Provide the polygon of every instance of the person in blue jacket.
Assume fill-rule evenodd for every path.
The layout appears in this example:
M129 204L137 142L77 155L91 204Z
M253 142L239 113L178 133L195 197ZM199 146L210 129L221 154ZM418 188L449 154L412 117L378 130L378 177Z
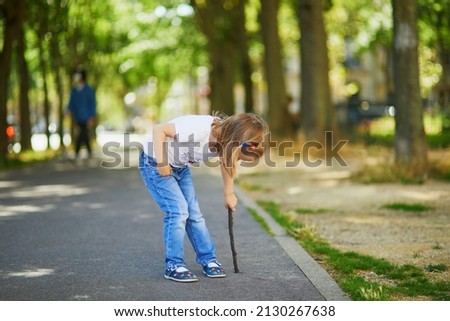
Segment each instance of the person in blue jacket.
M90 130L95 126L96 104L95 92L93 88L86 83L86 71L83 69L78 69L73 75L74 88L72 88L68 106L68 110L71 114L76 126L78 127L77 136L75 143L75 149L76 157L78 158L81 147L84 143L86 147L90 158L92 153L90 141Z

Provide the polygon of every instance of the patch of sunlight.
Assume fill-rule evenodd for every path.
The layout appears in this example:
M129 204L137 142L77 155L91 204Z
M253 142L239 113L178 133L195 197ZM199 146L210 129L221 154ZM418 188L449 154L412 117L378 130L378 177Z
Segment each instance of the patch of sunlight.
M54 270L52 269L27 269L19 272L11 272L7 273L8 278L9 277L15 277L32 278L46 276L54 274Z
M287 192L289 195L293 195L301 193L303 190L303 188L296 186L291 187L287 188Z
M413 199L425 201L431 201L440 199L448 197L450 197L450 192L442 191L413 191L403 190L405 191L400 191L400 195Z
M0 217L16 216L17 215L31 213L40 212L44 212L54 208L54 205L47 204L49 205L32 206L34 205L22 205L4 206L0 205Z
M0 195L0 199L19 198L31 198L54 197L65 197L70 196L87 194L91 191L90 188L80 187L76 187L72 185L68 184L57 184L55 185L42 185L10 191L10 192L3 193Z
M102 203L92 203L88 205L88 208L91 209L102 209L106 207L106 204Z
M106 207L106 204L102 203L95 203L77 202L73 202L69 205L73 208L88 209L94 209L92 210L98 209L102 209Z
M342 170L340 171L328 171L315 174L315 178L319 179L328 180L332 180L345 179L350 178L352 174L350 170Z
M20 184L19 182L15 181L0 181L0 188L14 188L19 186Z

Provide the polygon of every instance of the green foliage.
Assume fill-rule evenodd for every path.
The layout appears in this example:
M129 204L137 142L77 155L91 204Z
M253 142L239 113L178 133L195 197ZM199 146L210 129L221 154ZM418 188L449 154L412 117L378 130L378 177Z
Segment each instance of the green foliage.
M57 69L63 70L64 103L67 103L72 69L82 64L88 72L88 82L97 89L98 110L101 121L117 123L124 120L123 98L126 93L148 86L151 79L157 87L149 99L143 101L144 108L161 103L174 80L187 75L195 75L197 66L206 65L205 40L197 30L192 9L186 0L176 0L160 2L142 0L132 1L110 0L100 1L78 0L69 1L63 0L42 1L38 0L29 0L27 4L27 19L26 23L27 53L31 77L31 88L30 97L33 105L41 105L42 77L40 56L42 56L51 75L47 75L51 100L57 100L54 85L51 79ZM17 88L17 80L12 73L11 86ZM38 45L42 46L44 52L39 52ZM13 92L13 99L17 99L17 93ZM3 19L0 24L0 32L3 28Z
M337 33L342 40L346 39L351 40L354 52L357 54L373 46L374 43L389 45L391 41L392 19L392 12L390 0L373 1L369 0L348 1L344 0L333 0L333 6L327 14L327 28L331 36Z
M92 1L88 0L54 0L50 1L31 0L27 2L26 29L27 57L31 78L30 99L38 114L32 116L35 124L40 117L42 101L42 78L39 58L41 54L47 64L50 96L53 106L58 98L53 81L57 69L62 70L64 93L68 96L71 69L82 63L88 71L88 79L101 94L99 101L100 119L114 118L116 122L124 115L123 98L126 93L148 87L149 80L156 84L156 89L147 98L140 102L144 109L155 108L164 100L174 80L187 75L196 78L197 67L209 65L206 50L208 44L203 35L198 29L195 16L189 0L172 0L160 1L138 0L133 1L117 0ZM324 7L328 33L328 42L332 68L336 68L341 77L345 78L345 68L341 65L345 61L346 41L351 40L351 51L357 55L377 45L391 46L392 16L390 0L358 0L354 1L338 0L327 0ZM422 93L429 93L442 74L442 66L439 62L439 46L445 49L450 47L450 29L449 24L450 0L418 0L418 8L421 45L421 63L422 83L427 89ZM281 0L279 9L280 37L286 58L297 56L300 34L295 10L298 0ZM246 27L249 34L250 54L255 72L252 76L255 83L261 80L260 66L262 61L263 46L260 40L258 14L260 6L260 0L247 0L246 5ZM18 79L13 74L10 79L11 87L9 109L17 107ZM448 137L430 136L431 145L448 146ZM3 42L4 19L0 19L0 42ZM381 140L392 147L392 141L389 137ZM44 52L40 54L37 46L42 45ZM66 103L68 97L63 97Z
M118 56L118 70L127 85L132 88L146 83L149 77L154 76L166 86L166 90L172 81L183 74L192 73L196 67L206 63L206 57L204 52L205 40L197 30L193 20L193 12L189 14L188 9L182 9L186 1L177 1L165 2L166 6L153 2L138 1L126 6L127 15L122 15L118 24L127 31L127 44L123 47Z
M448 18L450 14L450 0L418 0L418 7L419 27L422 35L421 40L425 42L428 45L432 46L436 45L438 41L442 41L445 47L450 48L450 21Z

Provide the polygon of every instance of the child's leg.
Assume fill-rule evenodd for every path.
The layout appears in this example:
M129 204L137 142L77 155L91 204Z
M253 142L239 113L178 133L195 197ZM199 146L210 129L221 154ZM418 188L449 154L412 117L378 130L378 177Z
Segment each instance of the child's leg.
M215 247L208 230L196 196L194 185L192 179L190 168L186 167L176 173L176 177L179 178L179 186L187 202L189 212L189 216L186 223L186 231L190 241L196 253L196 261L203 266L216 259L215 251Z
M179 266L185 266L184 257L184 241L186 226L186 221L188 217L188 206L176 179L172 176L163 177L158 174L155 167L143 160L141 155L140 166L140 171L144 182L150 194L165 214L164 219L164 237L166 261L166 268L171 270Z

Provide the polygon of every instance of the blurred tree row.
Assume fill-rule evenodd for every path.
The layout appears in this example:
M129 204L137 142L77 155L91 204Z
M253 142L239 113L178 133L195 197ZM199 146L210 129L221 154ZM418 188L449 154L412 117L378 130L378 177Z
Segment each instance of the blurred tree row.
M20 125L21 149L29 149L33 128L40 123L49 137L50 123L56 121L61 140L67 126L64 117L72 70L81 64L87 69L89 81L102 93L99 112L103 121L127 117L123 96L143 88L153 94L141 104L146 108L152 107L156 117L174 82L184 76L196 83L199 77L199 67L207 67L209 88L201 93L209 98L212 109L231 114L236 110L235 88L238 83L244 88L244 111L253 111L256 88L266 94L265 115L275 137L293 137L293 117L288 110L292 88L286 82L287 59L297 55L300 62L300 81L297 90L301 108L300 127L307 139L324 140L325 131L336 131L336 86L331 80L331 70L349 68L345 45L351 42L355 56L382 46L391 60L385 67L387 86L395 95L397 129L395 147L398 162L411 167L411 175L419 177L424 175L427 154L422 123L421 99L433 89L443 110L448 109L450 92L450 0L359 0L355 1L333 0L132 0L0 0L0 49L0 162L7 161L8 143L5 135L10 115ZM434 68L432 84L423 85L418 81L426 68Z

